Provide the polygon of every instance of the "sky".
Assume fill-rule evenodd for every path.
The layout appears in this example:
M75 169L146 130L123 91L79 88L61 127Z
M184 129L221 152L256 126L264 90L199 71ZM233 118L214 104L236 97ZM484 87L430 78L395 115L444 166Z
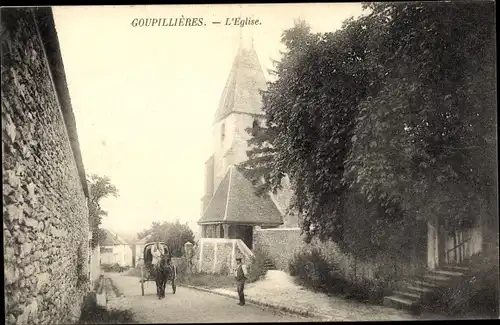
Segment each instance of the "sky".
M253 35L254 47L260 59L266 78L270 78L266 70L273 68L272 60L279 60L283 46L280 42L282 32L293 26L294 20L300 18L308 21L313 32L330 32L340 28L344 20L362 13L361 3L314 4L197 5L53 7L54 15L86 173L109 176L121 195L102 200L102 207L109 215L104 217L102 226L123 234L134 234L150 226L153 221L174 221L187 222L194 231L198 231L197 221L201 215L201 200L204 188L204 163L211 154L212 120L239 44L241 31L246 35ZM172 26L132 27L133 18L181 18L202 17L206 26ZM238 27L210 23L241 16L260 20L261 25Z

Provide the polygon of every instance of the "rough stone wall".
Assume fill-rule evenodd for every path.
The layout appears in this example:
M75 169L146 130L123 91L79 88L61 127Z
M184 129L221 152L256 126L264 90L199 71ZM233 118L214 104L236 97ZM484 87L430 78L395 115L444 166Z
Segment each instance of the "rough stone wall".
M300 234L300 229L296 228L275 228L273 229L256 229L254 232L254 248L259 249L263 249L267 252L277 268L286 272L288 272L288 263L293 257L295 253L301 246L303 242L302 238Z
M88 236L89 232L87 204L64 122L39 35L30 9L4 9L2 11L2 29L7 32L6 48L2 43L3 56L2 69L2 156L4 232L5 311L7 324L68 324L79 316L81 303L90 286L84 281L88 275ZM16 17L5 23L4 13L17 11Z
M235 258L238 256L242 257L246 255L241 250L235 242L235 239L229 239L213 238L209 239L205 238L199 242L199 246L195 247L195 264L199 272L210 273L220 273L222 270L231 271L235 264ZM233 252L233 243L234 245L234 255Z

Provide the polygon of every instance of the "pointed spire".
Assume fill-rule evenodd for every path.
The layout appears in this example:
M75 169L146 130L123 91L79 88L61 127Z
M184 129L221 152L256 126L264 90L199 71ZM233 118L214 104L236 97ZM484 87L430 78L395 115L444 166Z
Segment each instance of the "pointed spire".
M239 48L247 50L254 49L253 27L249 26L246 26L242 27L238 27L239 29ZM243 14L243 10L241 6L240 9L240 17L242 20L245 16Z

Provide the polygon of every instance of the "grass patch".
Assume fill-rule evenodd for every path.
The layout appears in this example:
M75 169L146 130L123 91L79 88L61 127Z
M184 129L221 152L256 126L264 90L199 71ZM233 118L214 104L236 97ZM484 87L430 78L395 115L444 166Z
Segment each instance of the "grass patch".
M232 288L236 286L236 283L233 275L227 274L230 272L226 272L223 274L219 274L197 273L191 274L182 269L182 265L178 265L177 284L182 285L182 284L206 288ZM135 268L131 268L127 273L128 276L133 276L140 277L140 269Z
M229 275L208 274L204 273L199 273L195 274L189 274L185 276L181 279L179 279L179 284L183 284L211 289L212 288L230 288L235 287L236 283L234 277Z
M138 324L134 316L134 313L129 310L120 310L112 309L108 310L98 305L96 299L95 295L90 294L86 299L82 308L81 316L79 320L76 324L78 325L83 324Z

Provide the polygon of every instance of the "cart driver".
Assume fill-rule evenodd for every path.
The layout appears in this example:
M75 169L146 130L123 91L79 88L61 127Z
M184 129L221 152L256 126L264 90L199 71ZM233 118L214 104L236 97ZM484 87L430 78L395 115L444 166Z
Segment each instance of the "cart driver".
M165 254L165 251L162 245L161 246L159 242L157 242L152 246L151 250L152 258L152 264L153 266L157 264L159 260L160 257Z

